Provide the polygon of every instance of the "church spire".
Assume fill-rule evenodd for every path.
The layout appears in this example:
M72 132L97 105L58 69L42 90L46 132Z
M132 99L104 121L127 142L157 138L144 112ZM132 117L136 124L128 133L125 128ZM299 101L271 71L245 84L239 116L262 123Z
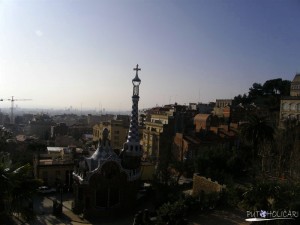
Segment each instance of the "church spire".
M129 169L137 168L140 166L140 162L142 154L142 148L140 144L138 128L138 112L139 90L139 86L141 82L140 78L138 77L138 73L141 69L136 64L136 68L132 69L136 71L136 75L135 76L132 80L133 87L132 104L131 118L129 130L127 140L124 144L124 146L121 155L122 153L122 163L125 168L131 168Z
M138 110L139 92L139 86L141 82L141 81L138 76L138 71L142 70L140 69L142 68L138 68L138 64L137 63L136 68L132 69L136 71L136 75L134 79L132 79L133 89L132 104L132 108L130 126L127 141L128 142L137 142L139 143L138 124Z

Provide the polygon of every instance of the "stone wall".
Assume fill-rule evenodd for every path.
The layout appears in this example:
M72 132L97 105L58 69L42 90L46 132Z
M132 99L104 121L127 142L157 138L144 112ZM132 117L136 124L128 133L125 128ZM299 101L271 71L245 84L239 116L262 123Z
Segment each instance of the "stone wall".
M215 181L213 181L209 178L204 177L197 174L194 174L193 179L193 186L192 195L195 196L199 195L202 191L207 194L208 193L217 192L221 192L222 190L223 189L227 187L224 185L222 185Z

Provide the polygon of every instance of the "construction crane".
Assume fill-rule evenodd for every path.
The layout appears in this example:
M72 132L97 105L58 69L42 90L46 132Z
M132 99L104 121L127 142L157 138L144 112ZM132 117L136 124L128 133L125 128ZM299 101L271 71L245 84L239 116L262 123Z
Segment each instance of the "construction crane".
M17 101L24 101L33 100L31 99L15 99L13 95L10 99L1 99L1 101L6 100L11 101L11 111L10 120L11 124L14 124L15 120L14 122L14 111L13 113L14 107L14 102Z

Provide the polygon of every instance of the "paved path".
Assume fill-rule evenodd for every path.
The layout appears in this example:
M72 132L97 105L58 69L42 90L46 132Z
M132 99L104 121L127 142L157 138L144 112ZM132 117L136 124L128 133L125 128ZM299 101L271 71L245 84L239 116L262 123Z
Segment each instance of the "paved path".
M132 225L133 221L133 214L126 217L121 218L117 216L113 220L99 221L89 221L72 212L71 208L72 198L72 194L64 194L63 199L63 211L62 216L58 217L54 216L52 213L53 200L57 199L58 200L60 196L55 195L45 196L36 196L34 203L34 209L38 217L33 222L29 223L24 223L16 219L15 220L18 225L72 225ZM189 218L189 225L250 225L250 223L245 221L245 213L235 210L225 209L227 210L217 210L205 212L193 213Z
M246 215L247 214L240 211L232 209L227 209L225 210L214 210L209 212L203 213L205 212L199 213L195 213L191 216L189 218L190 223L188 224L195 225L249 225L252 223L245 221Z
M126 218L119 217L113 218L113 221L108 220L98 221L94 221L92 222L85 219L76 214L75 215L71 209L72 207L72 194L63 194L63 204L62 215L58 217L53 214L53 200L60 202L60 196L56 194L53 195L41 196L39 195L34 197L34 210L37 216L35 220L29 223L25 223L17 219L19 218L14 218L15 223L18 225L105 225L131 225L133 221L133 215L130 215Z

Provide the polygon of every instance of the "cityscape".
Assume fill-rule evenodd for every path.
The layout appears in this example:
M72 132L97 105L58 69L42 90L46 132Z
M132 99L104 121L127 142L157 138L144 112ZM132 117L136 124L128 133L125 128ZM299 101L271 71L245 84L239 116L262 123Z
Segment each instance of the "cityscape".
M300 69L300 35L299 2L295 0L282 1L218 0L181 1L95 0L65 0L41 1L1 0L0 5L0 27L3 32L0 40L0 224L15 225L69 224L172 225L195 225L300 224Z

